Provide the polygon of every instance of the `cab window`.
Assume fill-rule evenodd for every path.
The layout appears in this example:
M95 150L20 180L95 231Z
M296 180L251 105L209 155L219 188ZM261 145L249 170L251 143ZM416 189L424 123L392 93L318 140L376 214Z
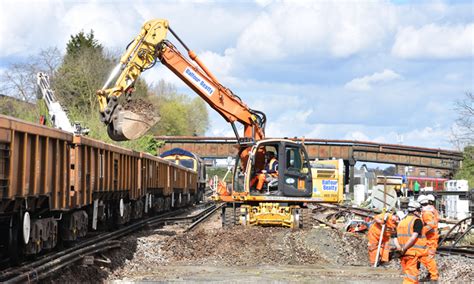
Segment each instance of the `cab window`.
M288 171L290 171L302 173L308 173L310 170L310 165L305 154L305 153L302 148L298 147L293 147L289 146L291 147L286 147L286 167Z
M190 169L194 169L194 165L193 160L186 160L183 159L179 160L179 162L180 165Z
M286 150L286 162L287 162L286 166L288 170L294 170L299 171L302 167L302 156L299 148L293 147L288 147Z
M245 181L244 176L245 178L244 173L240 164L240 160L238 157L235 162L234 174L233 191L238 192L244 192L244 183Z

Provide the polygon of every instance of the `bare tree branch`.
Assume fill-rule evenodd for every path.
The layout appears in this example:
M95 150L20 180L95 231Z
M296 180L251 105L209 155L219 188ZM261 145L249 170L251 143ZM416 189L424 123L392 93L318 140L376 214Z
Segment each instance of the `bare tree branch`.
M474 95L470 92L465 93L465 98L455 103L455 109L458 113L458 117L455 122L455 126L452 130L453 139L451 139L452 144L461 149L466 146L474 144Z

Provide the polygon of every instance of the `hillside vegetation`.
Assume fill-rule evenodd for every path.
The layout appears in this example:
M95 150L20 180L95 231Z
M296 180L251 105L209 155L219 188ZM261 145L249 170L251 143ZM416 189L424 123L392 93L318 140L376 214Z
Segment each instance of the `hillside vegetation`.
M136 82L134 88L133 99L139 99L153 104L154 108L161 118L160 122L145 136L135 141L119 142L112 141L108 136L105 125L100 122L98 101L96 95L96 91L102 88L111 71L118 62L119 55L112 54L101 45L94 35L93 31L87 33L81 32L72 36L66 45L66 52L63 56L57 48L50 48L42 51L28 59L26 63L18 63L10 65L0 78L0 92L8 97L0 97L0 113L33 122L38 122L40 115L48 116L44 102L36 99L36 74L41 71L47 73L50 77L51 85L63 107L67 108L70 119L79 122L90 129L90 137L136 150L146 151L156 155L156 149L161 143L154 140L154 135L203 135L207 129L209 122L207 108L201 98L178 93L176 87L162 80L152 85L141 79Z

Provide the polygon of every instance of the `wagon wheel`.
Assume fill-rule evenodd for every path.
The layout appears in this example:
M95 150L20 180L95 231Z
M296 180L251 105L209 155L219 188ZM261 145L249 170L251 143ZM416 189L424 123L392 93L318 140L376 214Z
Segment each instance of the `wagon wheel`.
M9 229L8 248L8 253L10 260L11 264L18 264L20 257L19 241L20 231L19 226L20 228L20 219L18 215L19 214L15 214L11 216L10 221Z

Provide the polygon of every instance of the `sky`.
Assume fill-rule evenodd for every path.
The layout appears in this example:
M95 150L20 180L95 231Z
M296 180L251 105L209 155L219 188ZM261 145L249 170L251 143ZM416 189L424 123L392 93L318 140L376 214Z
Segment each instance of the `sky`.
M108 49L121 52L138 33L142 24L149 19L158 18L168 19L172 28L189 47L194 50L221 82L239 96L251 108L263 111L267 116L266 137L299 137L327 139L345 139L449 149L454 147L449 141L457 114L453 104L474 89L474 6L472 1L280 1L265 0L245 1L110 1L0 1L0 73L12 63L21 62L43 49L55 46L64 52L69 36L80 31L94 30L97 39ZM142 74L148 83L155 83L162 79L176 85L179 91L193 97L198 96L164 66L157 66ZM206 136L234 136L229 124L209 107L210 126ZM169 39L178 45L177 41L169 34Z

